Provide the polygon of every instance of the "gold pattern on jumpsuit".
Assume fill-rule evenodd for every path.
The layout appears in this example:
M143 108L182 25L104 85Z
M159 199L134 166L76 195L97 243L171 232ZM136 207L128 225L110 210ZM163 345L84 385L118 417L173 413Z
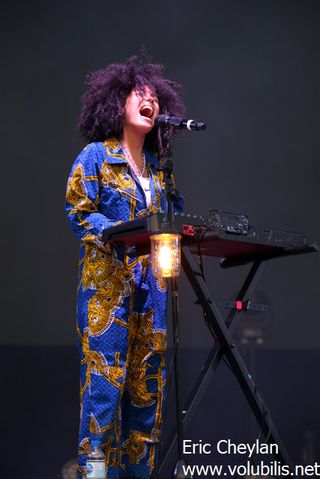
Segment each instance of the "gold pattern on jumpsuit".
M165 187L164 182L163 171L157 171L157 174L155 175L152 170L150 164L149 165L149 172L152 178L155 190L155 194L152 198L152 205L149 207L150 213L154 213L158 212L161 208L161 197L163 193Z
M136 199L132 197L131 199L130 197L130 214L129 219L130 221L134 219L135 217L136 203Z
M113 429L114 428L114 424L109 424L105 426L101 427L98 422L93 413L91 413L90 416L90 432L96 434L101 434L109 431Z
M154 428L153 430L156 435L157 432L160 441L160 426L162 419L162 414L164 398L163 391L165 384L165 380L163 377L163 369L165 366L165 361L164 356L162 356L160 366L158 369L157 380L157 398L155 418ZM150 473L152 473L155 463L155 459L156 445L157 444L153 443L150 448L149 457L148 461L150 469Z
M153 310L144 315L144 321L138 322L138 317L137 313L133 313L136 317L130 322L131 334L129 331L129 352L130 350L129 363L131 360L127 376L127 387L132 399L132 389L138 401L130 399L134 405L142 407L148 405L146 402L153 397L157 397L154 427L153 428L151 434L137 431L130 431L129 439L123 443L124 450L124 454L128 454L130 463L138 463L145 455L147 451L147 447L146 443L150 443L148 462L151 474L155 466L156 446L159 442L160 434L160 427L162 419L162 413L164 397L163 392L165 381L163 377L163 369L165 366L165 361L163 353L166 347L166 336L164 331L149 331L152 326ZM152 354L160 353L161 357L160 366L155 374L146 374L147 362L143 368L139 367L141 363L141 359L147 360ZM153 393L148 393L146 384L149 379L157 379L157 392ZM135 350L131 349L137 345L139 346ZM141 334L137 339L137 332ZM143 349L138 348L142 344ZM136 358L133 356L138 352ZM150 339L154 335L153 341ZM144 341L147 338L150 340Z
M129 346L128 363L128 368L126 382L126 386L130 394L131 402L134 406L141 407L149 406L155 402L153 398L157 396L157 392L149 392L147 386L147 381L153 379L158 379L158 374L147 374L147 367L153 367L146 362L153 354L164 354L166 347L166 334L164 330L153 330L152 327L154 311L153 309L143 314L133 313L132 321L130 321L128 342Z
M140 256L139 258L141 269L141 274L144 279L146 276L147 270L150 263L150 260L148 255L142 255L144 256Z
M129 328L130 320L131 322L130 318L132 317L133 305L134 287L134 283L131 284L130 299L130 305L129 316L127 320L122 320L116 317L115 317L113 321L120 326L127 328ZM129 269L133 269L138 264L141 257L131 260L130 256L125 255L123 263L125 267Z
M86 373L86 377L84 385L81 388L80 394L81 402L86 389L89 386L91 378L91 373L101 375L109 382L118 389L122 389L122 383L118 380L124 377L124 368L120 366L119 353L115 353L114 365L109 365L101 352L90 350L89 343L89 331L86 327L82 337L80 332L78 332L82 346L82 351L84 356L81 362L81 365L87 364Z
M70 210L69 215L72 215L76 213L86 212L90 213L93 212L97 212L98 195L94 203L88 197L86 188L84 180L85 180L84 173L82 166L78 165L74 170L72 175L68 180L66 197L67 201L76 207Z
M130 431L129 437L123 444L124 450L124 454L128 454L128 458L129 464L139 464L142 458L146 455L147 451L147 443L152 443L159 442L159 434L153 429L151 433L147 433L138 431Z
M115 137L110 137L112 138L107 139L103 144L105 147L108 154L113 156L122 157L124 158L124 155L118 155L113 152L117 152L121 149L122 145L120 141ZM114 151L110 153L110 149Z
M90 333L93 337L99 335L106 331L111 325L114 319L116 311L120 306L124 298L130 294L130 283L132 279L132 274L131 269L117 259L115 250L110 254L107 246L106 252L100 250L90 245L86 245L82 274L82 283L83 289L96 289L97 291L88 302L88 318Z
M110 246L107 244L105 251L98 250L95 246L87 244L85 246L85 252L83 261L82 280L82 286L84 290L89 289L97 289L105 285L111 277L115 268L116 260L115 256L111 254Z
M133 182L132 177L127 174L127 166L114 164L110 165L108 164L108 160L105 160L102 165L100 172L100 181L103 186L110 186L121 191L131 189Z
M112 435L109 435L107 441L107 443L105 445L106 449L105 453L106 465L109 466L117 466L117 447L112 447L113 442L113 438Z
M136 193L136 186L135 182L132 178L128 173L128 166L118 165L113 164L109 165L107 160L105 160L102 165L100 173L100 183L104 186L108 186L113 188L121 194L126 197L130 200L130 213L129 220L134 219L134 214L137 201L142 201L137 198Z
M88 439L87 437L83 439L80 444L79 443L80 448L78 452L78 454L88 454L90 451L90 446L89 437Z
M116 312L120 307L124 297L130 294L129 285L132 276L123 267L116 270L112 277L110 285L102 287L98 290L90 300L88 304L88 320L90 331L90 335L95 336L103 334L111 325L115 317Z
M158 378L157 397L157 405L154 426L150 434L138 431L130 431L129 435L129 439L123 442L124 454L128 454L129 462L131 464L138 464L142 458L147 454L147 443L150 443L149 457L148 462L150 469L150 474L152 474L155 465L156 447L160 440L160 426L162 419L162 412L164 396L163 395L163 390L165 383L162 374L162 369L164 366L164 358L162 358L160 366L158 369L158 374L154 376Z

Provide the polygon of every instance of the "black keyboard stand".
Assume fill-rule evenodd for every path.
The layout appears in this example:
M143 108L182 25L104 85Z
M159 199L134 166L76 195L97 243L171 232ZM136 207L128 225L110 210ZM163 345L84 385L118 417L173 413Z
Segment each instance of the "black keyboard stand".
M274 453L274 459L284 464L292 466L291 460L272 420L267 407L252 378L232 337L240 321L243 311L232 310L225 321L205 282L199 266L186 245L182 249L182 266L189 281L203 310L206 323L212 335L216 341L208 356L199 376L193 387L186 404L183 408L184 413L183 420L183 430L187 428L193 417L207 388L224 355L235 375L262 432L266 444L278 444L278 453ZM247 258L247 262L236 258L221 264L225 267L231 267L251 261L252 266L235 300L244 301L251 297L265 267L266 261L280 256L276 253L265 257ZM167 479L164 474L168 467L176 461L177 434L173 432L162 453L163 458L159 468L159 478ZM319 251L319 244L312 244L281 254L281 256L301 254L311 252Z

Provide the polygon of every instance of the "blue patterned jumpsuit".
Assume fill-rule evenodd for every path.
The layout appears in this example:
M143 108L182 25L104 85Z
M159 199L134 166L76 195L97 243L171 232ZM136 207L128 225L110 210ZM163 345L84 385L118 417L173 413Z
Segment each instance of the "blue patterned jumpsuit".
M81 152L74 164L68 181L66 203L68 218L74 231L81 240L77 313L78 319L77 327L81 360L80 373L80 426L78 479L85 477L85 463L91 440L100 438L108 467L107 479L114 479L123 477L148 478L153 470L157 456L164 401L165 374L164 355L166 347L166 283L153 277L148 256L131 259L126 255L123 247L104 245L101 240L103 230L120 222L124 222L153 213L163 208L162 173L157 170L159 160L145 150L147 168L150 176L151 204L147 209L145 194L138 180L130 169L118 140L112 138L104 142L91 143ZM181 209L181 199L176 208Z

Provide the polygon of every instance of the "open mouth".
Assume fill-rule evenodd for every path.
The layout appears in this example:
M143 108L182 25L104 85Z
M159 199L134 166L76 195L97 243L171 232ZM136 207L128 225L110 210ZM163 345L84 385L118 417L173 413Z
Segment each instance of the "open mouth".
M139 111L140 115L147 118L151 119L153 115L153 108L149 105L143 105Z

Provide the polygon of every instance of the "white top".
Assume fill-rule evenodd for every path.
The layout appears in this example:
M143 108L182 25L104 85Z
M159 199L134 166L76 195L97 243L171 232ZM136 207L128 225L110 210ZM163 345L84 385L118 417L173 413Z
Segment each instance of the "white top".
M141 185L145 193L147 207L149 207L151 203L151 196L150 183L150 179L149 177L145 178L146 177L139 176L138 178Z

